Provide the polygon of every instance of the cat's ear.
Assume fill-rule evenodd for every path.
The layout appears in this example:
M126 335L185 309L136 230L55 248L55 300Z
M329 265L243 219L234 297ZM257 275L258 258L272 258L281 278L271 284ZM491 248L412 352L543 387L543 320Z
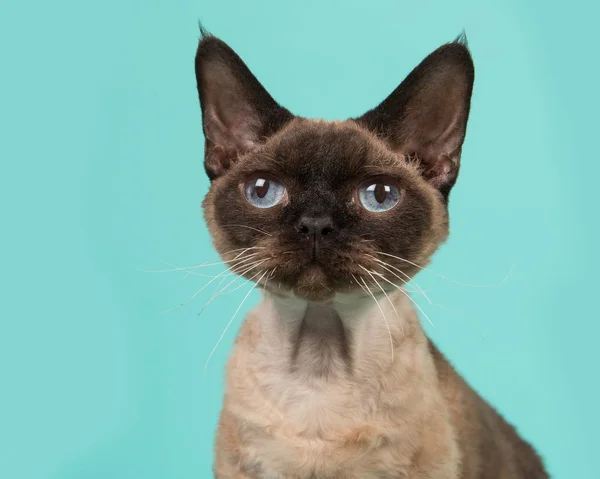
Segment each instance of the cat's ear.
M201 30L202 34L195 58L195 66L197 85L202 113L203 130L205 138L205 169L211 181L222 174L242 155L263 142L293 117L291 113L277 104L240 58L229 46L219 39Z
M474 78L474 65L463 33L456 41L442 46L426 57L388 97L377 107L356 120L384 139L393 150L416 159L420 164L423 176L433 185L438 188L446 199L458 175L461 151L466 131Z

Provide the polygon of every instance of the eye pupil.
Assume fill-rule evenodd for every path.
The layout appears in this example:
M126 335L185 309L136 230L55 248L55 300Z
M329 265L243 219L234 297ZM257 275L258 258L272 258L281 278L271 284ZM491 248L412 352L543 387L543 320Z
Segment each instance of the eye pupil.
M270 183L268 180L262 179L258 179L255 184L255 189L256 195L260 198L264 198L268 192L269 190Z
M384 203L388 195L389 188L388 186L381 183L377 183L375 186L373 193L375 198L377 202L381 204Z

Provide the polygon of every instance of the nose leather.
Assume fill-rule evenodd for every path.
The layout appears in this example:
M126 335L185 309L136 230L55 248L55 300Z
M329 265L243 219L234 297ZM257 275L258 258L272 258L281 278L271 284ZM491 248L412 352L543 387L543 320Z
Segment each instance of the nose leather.
M334 227L332 219L328 216L303 216L298 223L297 227L299 232L307 237L311 237L317 242L334 231Z

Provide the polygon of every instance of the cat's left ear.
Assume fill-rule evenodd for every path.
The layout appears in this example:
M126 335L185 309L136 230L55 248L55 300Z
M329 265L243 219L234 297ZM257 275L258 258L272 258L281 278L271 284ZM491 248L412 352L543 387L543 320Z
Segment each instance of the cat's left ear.
M236 53L223 41L201 30L202 34L195 58L195 67L198 90L202 112L203 131L205 138L205 169L211 181L221 175L241 156L262 143L291 119L293 115L274 100Z
M458 176L461 151L466 131L474 79L474 66L463 34L455 41L440 47L423 60L393 92L377 107L356 120L384 139L391 149L399 153L416 158L420 164L423 177L440 191L446 199Z

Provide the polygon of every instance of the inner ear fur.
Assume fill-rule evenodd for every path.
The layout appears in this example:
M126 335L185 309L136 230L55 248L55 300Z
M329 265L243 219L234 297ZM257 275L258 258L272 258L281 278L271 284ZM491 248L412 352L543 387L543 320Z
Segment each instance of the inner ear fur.
M275 101L237 54L225 42L202 30L202 36L199 43L195 59L195 68L198 91L202 113L203 132L205 137L205 170L211 181L224 173L240 156L254 148L292 119L293 115Z

